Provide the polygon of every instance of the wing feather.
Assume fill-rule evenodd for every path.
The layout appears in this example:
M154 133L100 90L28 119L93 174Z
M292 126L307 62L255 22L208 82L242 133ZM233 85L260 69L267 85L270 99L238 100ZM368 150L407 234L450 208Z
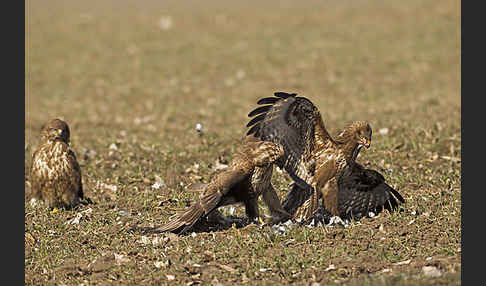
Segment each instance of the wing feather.
M378 212L384 208L390 211L396 210L399 204L406 202L399 193L386 183L384 177L377 171L370 169L366 169L357 163L354 167L348 167L338 181L339 188L338 193L338 208L341 216L358 218L363 216L367 216L369 212Z
M154 231L161 232L169 231L181 234L188 230L202 217L208 214L219 207L231 196L230 192L245 180L250 174L240 169L236 168L223 171L214 177L209 184L205 184L200 186L203 190L199 200L184 211L172 217L168 223L155 229Z
M82 182L82 178L81 169L77 160L75 153L70 149L68 149L68 157L73 167L74 172L73 173L74 179L76 183L77 189L77 194L80 199L84 199L84 196Z
M266 115L267 114L261 114L253 118L248 122L247 127L251 126L260 121L264 119ZM269 107L272 107L270 106L265 106L263 107L268 107L269 110ZM257 114L256 112L255 114Z
M314 137L315 122L319 122L323 119L316 120L320 115L317 109L311 101L304 97L297 97L295 93L276 92L273 97L260 99L257 104L271 104L261 107L259 107L249 113L249 117L259 114L248 122L247 127L251 127L246 135L254 134L254 136L264 141L268 141L281 144L284 149L284 154L276 163L280 168L284 169L301 188L309 188L312 183L313 171L313 162L311 154L314 149L315 142Z
M295 97L296 95L296 93L288 94L290 93L282 92L276 92L273 94L277 97L283 98L285 99L289 97Z
M272 105L265 105L260 107L259 107L249 113L248 116L251 117L261 113L265 113L271 109ZM247 127L251 125L253 125L253 123L248 123Z
M280 100L280 98L274 97L266 97L268 98L263 98L257 101L257 104L261 105L264 104L273 104Z

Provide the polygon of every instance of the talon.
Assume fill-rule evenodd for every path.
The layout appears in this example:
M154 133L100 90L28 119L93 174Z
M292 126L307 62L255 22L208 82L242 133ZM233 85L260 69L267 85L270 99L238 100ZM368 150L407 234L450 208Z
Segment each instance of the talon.
M262 218L260 217L259 216L257 220L259 224L264 224L264 222Z

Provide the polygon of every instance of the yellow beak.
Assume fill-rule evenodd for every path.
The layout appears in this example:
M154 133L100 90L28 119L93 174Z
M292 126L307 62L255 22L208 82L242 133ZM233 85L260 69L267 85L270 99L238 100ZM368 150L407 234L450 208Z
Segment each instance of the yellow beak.
M363 139L361 143L361 145L362 145L368 149L369 147L370 149L371 144L371 140L365 139Z

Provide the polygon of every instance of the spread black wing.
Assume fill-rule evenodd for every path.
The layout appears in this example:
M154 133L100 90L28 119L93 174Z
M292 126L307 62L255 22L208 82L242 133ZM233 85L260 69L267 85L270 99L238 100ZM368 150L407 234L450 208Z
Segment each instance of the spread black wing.
M397 210L399 203L405 203L404 198L394 189L385 182L385 178L378 172L371 169L367 169L357 163L346 168L343 174L338 180L338 209L340 218L353 218L358 219L364 216L368 216L369 212L379 213L383 208L392 211ZM295 184L292 189L288 192L287 197L283 203L284 210L293 215L299 207L312 195L310 190L303 190ZM328 217L331 215L322 205L315 215Z
M281 144L284 149L284 156L275 162L280 168L284 169L301 188L306 189L310 187L311 182L313 175L313 161L311 155L315 145L314 136L315 122L321 122L314 118L320 115L317 109L311 101L303 97L297 97L295 93L291 94L282 92L275 92L275 97L271 97L260 99L256 104L263 105L255 109L248 114L249 117L254 117L247 123L248 130L247 135L254 134L254 136L264 141L268 141Z
M378 172L374 170L365 168L358 164L348 167L338 181L338 209L341 217L350 217L359 218L367 215L371 212L379 213L383 208L394 212L398 207L399 203L405 203L404 199L398 192L385 182L385 178Z

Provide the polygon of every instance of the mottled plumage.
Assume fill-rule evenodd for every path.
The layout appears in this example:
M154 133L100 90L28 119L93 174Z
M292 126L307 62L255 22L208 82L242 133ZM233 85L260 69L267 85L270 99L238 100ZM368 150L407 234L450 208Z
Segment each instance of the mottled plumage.
M284 155L275 162L278 166L286 170L295 182L297 190L308 198L295 213L294 218L306 220L313 216L319 207L319 198L323 198L325 208L333 215L342 215L342 206L353 206L352 196L346 191L355 187L339 188L338 181L349 168L354 168L355 160L362 146L370 147L372 130L366 121L357 121L350 124L336 138L332 138L326 130L320 113L310 100L292 94L277 92L274 97L260 99L257 104L270 104L256 109L249 113L249 117L259 115L248 122L247 127L251 127L247 134L252 134L262 140L281 144L284 149ZM295 207L287 200L288 211Z
M82 179L81 170L74 153L69 147L70 135L70 131L67 123L59 119L53 119L43 126L41 133L41 143L37 150L33 154L32 164L30 172L30 177L33 203L38 200L43 202L50 208L58 208L62 207L69 208L75 206L83 196Z
M190 229L201 217L208 216L222 220L221 216L217 209L222 206L239 203L243 203L245 207L247 217L252 221L259 217L259 211L257 202L260 195L262 195L264 201L269 208L272 217L271 224L291 217L284 211L277 195L270 182L273 169L272 163L283 154L283 150L280 145L269 142L263 142L258 140L252 136L247 136L243 145L237 152L228 167L213 177L210 183L199 186L203 191L198 201L193 204L184 211L172 217L168 223L153 230L158 232L168 231L179 233L183 233Z
M322 195L324 206L332 215L340 216L339 209L339 198L342 196L338 187L338 180L343 174L346 169L355 164L355 160L360 150L364 146L369 147L371 140L371 128L368 123L361 121L357 121L347 126L341 134L334 141L332 138L326 142L325 147L315 154L315 183L312 187L318 192L313 192L310 197L294 214L294 218L305 220L309 219L317 210L319 206L319 199Z

